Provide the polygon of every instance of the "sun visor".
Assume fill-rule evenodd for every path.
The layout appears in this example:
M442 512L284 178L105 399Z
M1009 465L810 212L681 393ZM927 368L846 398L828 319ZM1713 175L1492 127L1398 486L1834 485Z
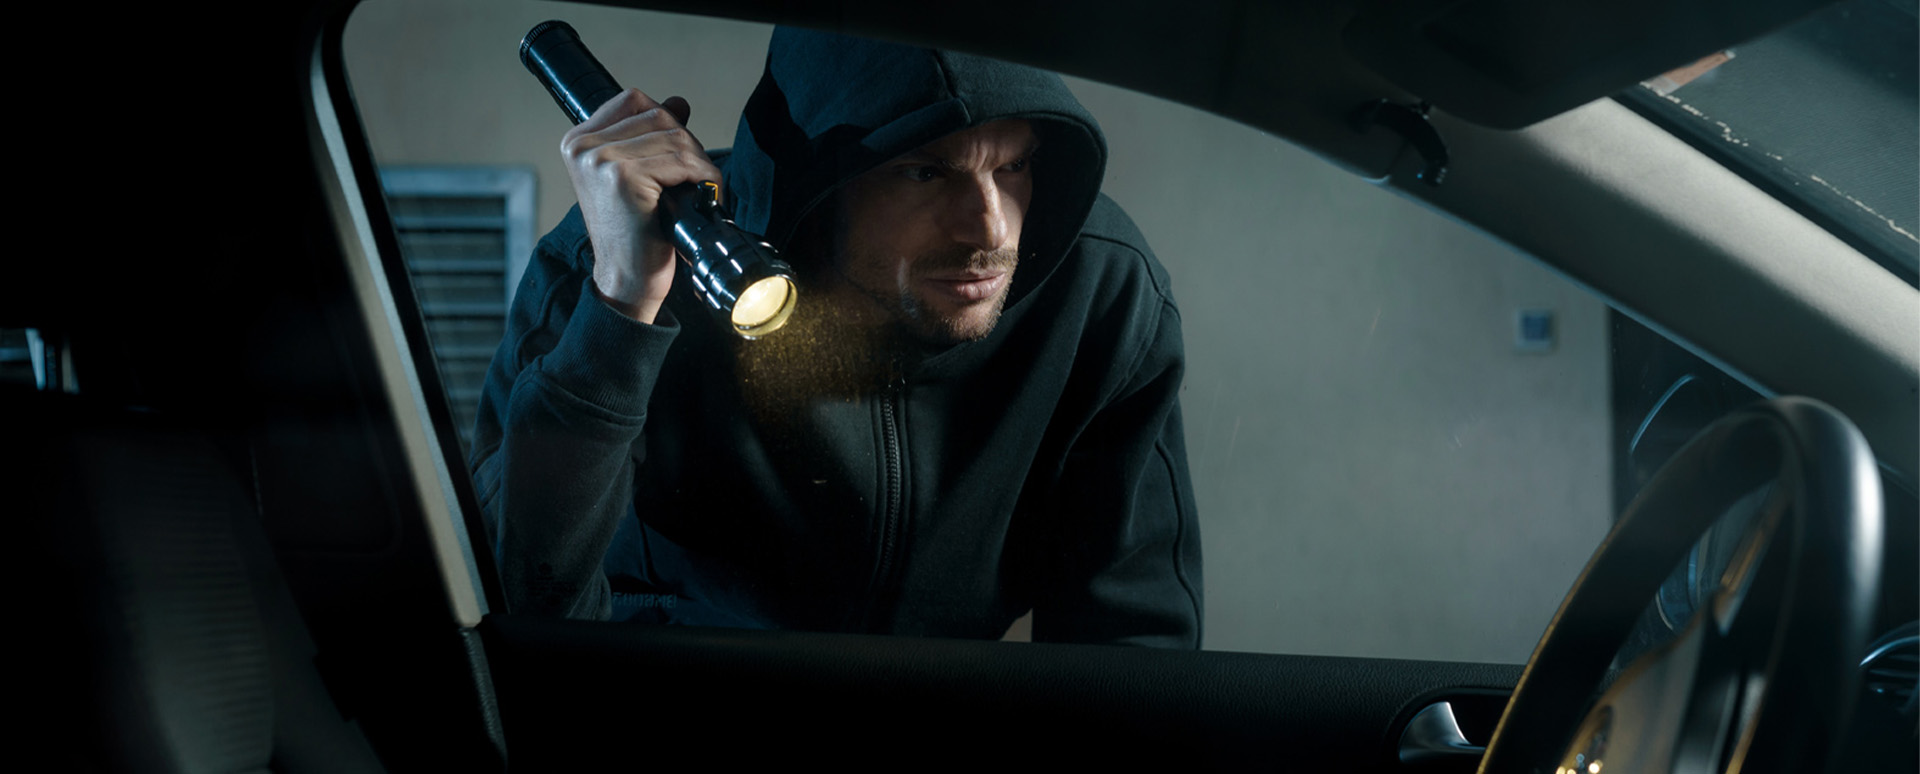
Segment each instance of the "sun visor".
M1786 25L1835 0L1574 0L1547 2L1536 0L1364 0L1341 36L1354 58L1388 80L1453 115L1491 128L1521 128Z

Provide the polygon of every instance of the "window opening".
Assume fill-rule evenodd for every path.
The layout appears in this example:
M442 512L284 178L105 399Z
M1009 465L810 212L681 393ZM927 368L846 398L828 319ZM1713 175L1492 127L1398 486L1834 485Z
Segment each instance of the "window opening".
M463 455L471 451L472 435L487 367L504 334L506 313L533 246L534 173L530 168L514 167L388 167L380 172L403 258L407 266L448 401L458 426Z

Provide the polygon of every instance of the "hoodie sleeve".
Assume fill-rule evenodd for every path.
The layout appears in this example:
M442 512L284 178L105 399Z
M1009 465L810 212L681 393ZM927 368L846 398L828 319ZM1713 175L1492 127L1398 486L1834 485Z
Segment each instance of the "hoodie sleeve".
M1071 450L1057 490L1061 493L1050 580L1036 598L1033 626L1034 641L1109 643L1197 649L1201 642L1203 606L1200 540L1188 468L1178 398L1184 367L1184 353L1178 312L1169 299L1161 297L1155 312L1145 313L1150 328L1136 367L1122 389L1101 409Z
M601 565L618 523L630 507L648 401L668 349L679 331L678 322L665 309L653 325L637 322L607 307L592 290L590 250L577 208L537 246L510 311L507 332L489 367L480 406L471 466L508 602L515 612L602 619L611 615L611 598Z

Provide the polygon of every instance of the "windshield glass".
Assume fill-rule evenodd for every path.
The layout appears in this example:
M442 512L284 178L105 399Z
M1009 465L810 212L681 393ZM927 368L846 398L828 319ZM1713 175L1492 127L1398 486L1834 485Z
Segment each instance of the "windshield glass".
M1920 212L1920 152L1916 58L1920 39L1915 0L1851 0L1824 9L1786 29L1653 78L1619 98L1809 216L1912 285L1920 274L1920 230L1915 221Z

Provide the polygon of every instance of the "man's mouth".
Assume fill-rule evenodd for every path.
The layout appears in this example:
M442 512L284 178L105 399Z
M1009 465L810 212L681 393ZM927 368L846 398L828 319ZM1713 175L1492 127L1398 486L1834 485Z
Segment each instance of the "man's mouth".
M971 303L991 299L1003 288L1008 276L1008 272L1000 271L991 271L979 272L969 271L942 273L928 277L927 282L938 291L962 303Z

